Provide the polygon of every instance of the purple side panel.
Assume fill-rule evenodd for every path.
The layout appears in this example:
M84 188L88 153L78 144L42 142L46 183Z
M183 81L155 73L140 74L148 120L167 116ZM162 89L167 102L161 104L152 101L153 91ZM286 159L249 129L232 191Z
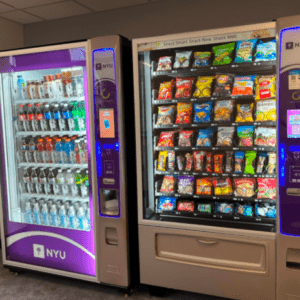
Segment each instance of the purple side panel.
M2 164L1 181L2 179L2 191L4 215L4 227L6 239L6 251L8 260L46 267L93 276L96 276L95 257L95 247L93 217L92 188L92 183L90 177L90 198L91 228L90 232L67 229L12 222L9 221L6 176L4 148L3 136L0 144L0 148ZM80 66L86 67L85 52L85 48L78 48L72 49L22 55L11 57L0 58L0 73L58 68ZM86 72L84 73L85 87L85 104L87 119L87 133L89 166L90 173L90 135L89 128L87 76ZM11 239L15 234L29 232L29 237L23 238L13 243L7 247L7 239ZM39 258L34 256L34 243L44 247L45 258ZM2 123L2 115L0 115L0 132L3 132Z

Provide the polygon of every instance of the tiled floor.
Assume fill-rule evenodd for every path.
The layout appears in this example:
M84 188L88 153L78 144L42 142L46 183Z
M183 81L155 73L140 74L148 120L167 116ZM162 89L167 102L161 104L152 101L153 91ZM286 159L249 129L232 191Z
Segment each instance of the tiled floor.
M3 300L82 300L100 300L125 299L125 295L120 293L115 289L97 284L86 282L44 274L26 272L16 275L2 266L2 259L1 257L0 266L0 299ZM156 297L150 295L147 287L138 287L134 293L128 298L134 300L158 299L189 300L221 300L225 298L214 297L203 295L177 291L172 290L167 292L167 294L164 298Z

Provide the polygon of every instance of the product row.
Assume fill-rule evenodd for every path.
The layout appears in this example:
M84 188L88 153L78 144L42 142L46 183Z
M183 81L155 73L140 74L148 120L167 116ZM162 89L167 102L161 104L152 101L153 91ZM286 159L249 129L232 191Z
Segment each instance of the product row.
M209 152L201 151L194 151L191 153L179 154L174 151L159 151L158 160L156 170L160 172L171 171L179 171L192 172L190 171L200 172L222 174L247 174L252 175L256 174L260 175L265 174L272 175L276 174L276 152L238 151L227 151L224 153Z
M48 200L41 199L37 200L33 198L22 203L22 221L25 223L48 226L61 227L61 228L81 230L88 231L91 229L90 210L88 202L83 203L77 202L58 200L55 201L50 199Z
M209 202L204 203L202 202L196 202L192 200L179 200L175 197L168 197L162 196L158 198L158 210L162 212L170 212L174 211L183 212L192 212L202 214L213 214L211 213L242 216L253 217L276 218L276 205L269 203L258 203L254 205L250 203L240 204L242 203L231 203Z
M18 151L18 159L20 163L45 163L64 164L87 164L88 160L87 141L85 137L72 136L72 137L66 136L68 137L57 137L49 138L51 137L30 138L26 138L21 140L20 147L20 151Z
M20 187L22 193L53 195L58 196L62 195L65 196L80 197L84 198L89 196L89 181L88 170L78 170L74 172L70 169L66 169L38 168L26 168L22 176L23 180Z
M32 104L24 105L20 104L17 113L18 118L17 119L16 128L18 132L27 131L25 132L37 131L35 132L44 131L86 131L86 119L85 102L74 102L69 104L68 103L60 104L57 103L52 105L48 104L42 104L38 103L33 106Z
M14 98L16 101L21 100L49 99L61 99L65 97L81 97L84 95L83 68L73 68L71 69L66 69L61 72L54 75L48 75L44 76L38 80L29 80L25 81L22 75L17 75L17 88L13 90L14 94Z
M193 130L164 131L160 133L159 140L157 144L157 148L172 147L176 146L181 147L211 147L215 146L226 147L236 146L243 147L251 147L255 146L268 147L276 147L276 128L270 127L240 126L225 127L211 127L204 129L199 129L198 134Z
M275 75L260 75L262 76L255 75L235 76L231 74L226 74L224 75L209 76L189 77L182 77L176 78L176 84L173 78L171 81L160 83L157 100L164 100L173 99L174 93L174 89L176 86L175 99L191 98L193 96L194 98L215 97L225 97L246 96L255 95L255 99L258 100L274 97L276 96L276 79Z
M188 124L202 124L214 122L276 122L276 99L271 99L269 100L263 100L252 103L237 104L235 100L227 100L211 101L199 103L178 103L177 105L163 106L159 106L157 109L157 116L156 125ZM175 111L177 110L176 119L175 116Z
M276 60L276 41L275 39L268 42L256 39L249 39L216 46L212 47L212 51L198 52L193 52L193 63L192 60L192 51L175 51L175 57L169 56L159 57L157 71L167 71L172 70L172 64L174 69L185 68L197 68L210 66L211 64L214 66L231 64L233 60L236 63L249 63L253 61L253 57L255 62ZM235 53L235 58L234 55L234 49Z
M232 180L229 178L219 178L215 177L197 178L196 180L195 176L185 175L180 176L174 175L165 175L162 181L158 192L169 194L195 195L216 196L233 196L246 198L269 199L276 200L276 179L266 178L236 178ZM156 183L159 187L160 180Z

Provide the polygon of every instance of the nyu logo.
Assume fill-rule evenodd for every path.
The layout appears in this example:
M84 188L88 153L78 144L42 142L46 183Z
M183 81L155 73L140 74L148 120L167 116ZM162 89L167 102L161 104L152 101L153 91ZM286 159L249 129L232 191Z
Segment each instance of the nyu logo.
M59 258L63 260L66 258L66 254L65 251L57 250L53 249L49 249L47 248L45 253L45 248L43 245L37 244L33 244L33 253L34 257L45 259L45 256L50 257ZM45 254L46 252L46 256Z
M286 44L286 50L291 50L295 48L293 47L298 48L299 47L300 49L300 43L288 42Z
M97 64L96 65L96 70L100 70L109 68L113 68L113 63L101 64L103 63L99 63Z

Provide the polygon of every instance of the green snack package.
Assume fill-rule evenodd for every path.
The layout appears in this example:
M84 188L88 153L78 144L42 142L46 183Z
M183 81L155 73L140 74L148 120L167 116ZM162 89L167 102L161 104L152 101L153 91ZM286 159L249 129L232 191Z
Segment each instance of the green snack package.
M214 56L213 66L220 65L226 65L231 63L232 59L232 53L235 47L235 43L230 43L228 44L227 44L216 46L213 47L213 50L215 57Z
M246 161L246 165L244 170L244 174L255 174L255 161L257 154L257 152L255 151L246 151L245 154Z

